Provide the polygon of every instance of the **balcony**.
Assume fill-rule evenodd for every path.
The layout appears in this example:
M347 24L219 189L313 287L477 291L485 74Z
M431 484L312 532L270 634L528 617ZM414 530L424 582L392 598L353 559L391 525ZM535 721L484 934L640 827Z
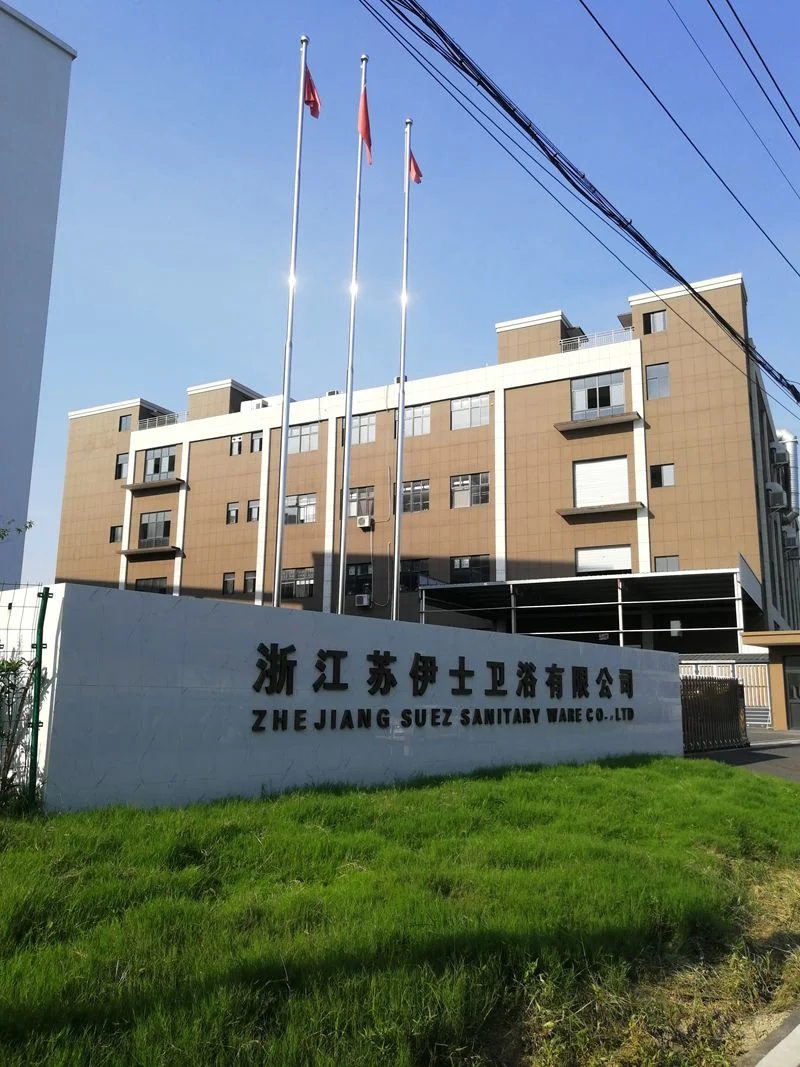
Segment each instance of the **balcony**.
M175 476L173 472L167 472L163 475L154 475L146 476L144 481L135 483L123 483L122 488L127 490L136 495L147 493L177 489L185 485L184 479Z
M140 538L137 546L119 550L121 555L125 555L129 560L153 557L160 558L173 557L180 553L180 548L170 543L169 536L156 536L147 538Z
M631 426L642 417L638 412L632 411L617 414L578 419L554 424L554 428L563 435L569 437L578 434L584 434L599 431L611 427L620 427Z
M628 327L565 338L560 341L560 352L571 352L586 348L590 348L629 341L634 339L634 327Z
M627 501L625 502L608 503L597 505L557 509L557 513L568 522L602 520L608 516L622 516L629 515L634 516L646 506L640 501Z
M182 412L171 412L148 418L138 420L138 431L184 423L187 419L187 411Z

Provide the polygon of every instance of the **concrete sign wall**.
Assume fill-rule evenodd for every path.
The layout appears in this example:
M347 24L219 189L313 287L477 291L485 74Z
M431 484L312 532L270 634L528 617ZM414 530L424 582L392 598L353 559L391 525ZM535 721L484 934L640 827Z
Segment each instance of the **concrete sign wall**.
M145 805L180 804L232 795L252 795L321 782L377 784L414 776L459 773L490 766L578 761L626 753L681 754L682 738L677 656L631 649L288 610L70 585L56 587L48 621L58 620L58 635L46 652L53 681L44 715L46 799L52 809L75 809L119 802Z

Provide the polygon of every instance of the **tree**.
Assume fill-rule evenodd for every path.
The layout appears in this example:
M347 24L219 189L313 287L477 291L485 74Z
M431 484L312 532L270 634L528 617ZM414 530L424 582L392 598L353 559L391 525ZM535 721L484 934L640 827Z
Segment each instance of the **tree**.
M31 528L33 524L30 520L26 521L20 526L16 525L15 520L11 519L8 520L0 519L0 542L4 541L14 534L20 535Z

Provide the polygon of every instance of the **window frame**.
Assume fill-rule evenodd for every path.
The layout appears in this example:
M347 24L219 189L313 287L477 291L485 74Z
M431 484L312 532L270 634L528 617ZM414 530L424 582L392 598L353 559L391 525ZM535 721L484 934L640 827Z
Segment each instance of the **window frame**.
M450 557L450 584L477 584L491 581L491 558L489 554L482 553L480 554L462 555ZM456 571L468 571L470 576L463 578L454 578ZM478 573L477 578L474 573L477 569ZM483 576L485 570L486 577Z
M367 595L372 596L373 586L373 567L372 562L363 561L354 563L348 563L345 578L345 596Z
M241 455L242 453L243 434L230 435L229 455L232 457Z
M115 471L114 480L126 480L128 475L129 465L129 452L116 454L115 465Z
M139 578L134 580L134 591L147 592L151 593L166 594L168 590L168 578L164 576ZM163 583L154 588L147 586L154 582Z
M119 415L118 432L129 432L132 428L132 412L124 415Z
M246 522L258 522L260 514L260 499L256 498L247 501L247 513Z
M674 487L676 483L675 478L675 467L674 463L650 464L650 484L651 488L665 488ZM671 471L671 480L664 480L664 472L667 470Z
M138 548L170 548L171 520L171 509L139 514L139 525ZM141 531L145 528L156 530L160 529L162 533L154 533L143 536ZM157 542L157 544L146 544L150 541ZM159 518L164 515L167 518Z
M170 445L145 450L143 481L147 483L155 483L175 478L176 459L177 445ZM166 459L166 467L162 469L162 464Z
M262 452L263 448L263 431L253 431L250 435L250 453L253 454Z
M308 567L284 568L281 572L281 599L289 600L308 599L314 596L315 572L315 567ZM304 592L298 592L299 588L303 588Z
M667 308L643 313L643 335L647 336L667 331L668 326Z
M310 423L300 424L289 426L287 448L287 455L300 454L319 450L319 421ZM296 447L293 442L297 442Z
M654 556L654 573L673 573L680 570L680 558L678 554L670 554L668 555ZM675 561L676 566L659 566L659 561Z
M352 416L351 433L351 445L367 444L376 442L377 428L377 413L373 412L359 415ZM344 444L344 423L342 429L342 441ZM366 428L366 436L363 435Z
M356 518L362 516L374 516L374 485L350 487L349 492L347 518ZM362 504L367 504L367 510L362 510Z
M311 493L286 494L284 502L284 525L308 525L316 522L316 492ZM289 518L290 508L294 514L294 518ZM311 511L311 518L307 517Z
M121 543L123 539L123 525L111 525L109 533L109 543L112 544ZM119 537L115 536L115 531L119 531Z
M222 577L221 596L231 596L235 595L236 590L235 586L236 582L236 576L235 572L224 572Z
M490 485L489 472L478 472L472 473L455 475L450 477L450 510L472 507L487 506L490 502ZM469 493L469 503L455 503L455 493ZM456 485L457 482L466 483Z
M624 370L599 373L571 379L570 383L571 417L572 421L586 421L625 413L625 385ZM576 407L576 395L579 400L581 393L585 394L586 407ZM608 404L601 403L601 390L608 389ZM594 393L595 405L589 403L590 393ZM614 399L620 399L620 403L614 403Z
M450 427L451 431L491 425L491 409L490 392L450 399ZM457 412L467 412L466 420L460 414L455 418Z
M251 595L255 596L256 588L256 570L244 571L243 584L243 593L246 595Z
M666 398L669 398L671 394L669 368L669 361L645 365L645 394L648 401ZM664 368L663 374L655 375L651 378L650 371L660 370ZM655 387L651 392L651 381Z
M409 405L404 408L404 438L416 437L430 435L431 431L431 403L425 404ZM398 413L395 409L394 431L395 439L397 438L397 431Z
M233 502L228 502L226 506L226 525L237 525L239 520L240 505L238 501Z
M426 512L430 510L430 478L424 478L407 481L402 483L402 514L409 514Z
M400 591L415 592L420 588L420 582L421 578L430 579L430 558L416 558L400 559L399 585ZM428 584L424 581L423 585Z

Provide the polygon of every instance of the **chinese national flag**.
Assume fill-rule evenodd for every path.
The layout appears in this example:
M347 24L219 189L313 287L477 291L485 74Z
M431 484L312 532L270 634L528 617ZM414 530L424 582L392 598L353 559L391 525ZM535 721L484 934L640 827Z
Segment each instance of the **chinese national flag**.
M420 184L422 179L422 174L412 151L409 158L409 171L411 180L416 184Z
M304 97L304 103L309 107L310 113L313 118L318 118L320 113L321 101L310 72L306 66L305 74Z
M370 123L368 109L366 85L362 91L359 108L358 121L358 128L359 134L366 147L368 165L372 164L371 138Z

